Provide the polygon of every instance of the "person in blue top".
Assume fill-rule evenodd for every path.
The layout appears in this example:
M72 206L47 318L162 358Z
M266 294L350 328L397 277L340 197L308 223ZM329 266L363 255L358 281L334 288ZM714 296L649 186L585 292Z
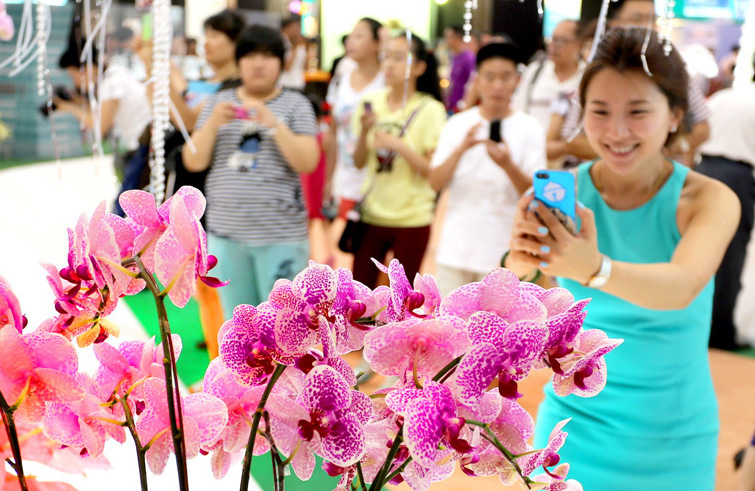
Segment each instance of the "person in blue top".
M674 47L667 56L656 33L642 28L616 28L606 35L581 80L580 93L586 135L599 157L577 168L578 216L582 225L576 237L567 231L545 205L526 195L520 201L505 266L523 278L537 269L554 277L578 299L592 297L584 327L603 329L610 338L623 338L625 343L606 356L607 382L604 390L592 398L556 397L550 385L537 416L535 448L546 446L549 431L562 419L572 418L565 428L569 435L559 456L571 465L569 477L579 480L586 491L714 490L719 418L707 353L712 307L713 277L739 222L738 198L724 185L665 158L664 147L673 141L687 106L687 77L683 61ZM643 67L643 51L649 74Z

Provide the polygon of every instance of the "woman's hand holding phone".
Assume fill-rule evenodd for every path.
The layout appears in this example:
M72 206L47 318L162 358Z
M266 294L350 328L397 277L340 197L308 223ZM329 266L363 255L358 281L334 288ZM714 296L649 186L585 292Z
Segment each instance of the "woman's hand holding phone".
M505 266L521 277L528 274L534 267L540 269L544 274L567 278L586 284L600 269L602 257L598 249L594 215L588 208L578 206L576 212L581 221L581 228L578 234L572 234L546 205L529 193L520 199L514 221L511 243L511 250Z

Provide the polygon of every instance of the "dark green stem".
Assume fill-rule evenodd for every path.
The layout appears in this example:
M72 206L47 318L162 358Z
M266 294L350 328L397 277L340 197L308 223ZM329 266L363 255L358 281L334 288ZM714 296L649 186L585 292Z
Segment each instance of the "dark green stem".
M270 379L257 407L253 420L249 439L244 458L240 487L240 491L248 491L250 479L250 472L254 446L260 421L267 401L275 383L287 367L286 365L278 364Z
M361 489L364 491L367 491L368 489L364 478L362 466L361 467L361 462L357 462L356 465L357 473Z
M385 483L385 478L389 471L401 444L402 441L403 425L395 437L387 457L383 465L376 476L376 477L369 489L369 491L376 491L381 489Z
M145 281L155 300L158 315L161 339L163 347L163 365L165 372L166 389L171 430L178 473L180 491L188 491L189 487L184 433L183 432L183 419L180 396L178 392L179 382L176 367L176 359L164 298L153 276L147 270L139 257L135 256L133 260L139 269L139 277ZM125 266L131 261L126 261Z
M446 375L460 363L462 356L459 356L453 360L448 364L437 374L433 377L433 381L437 382L442 381L443 377Z
M134 441L137 454L139 473L140 477L141 491L148 491L147 471L146 460L146 449L142 446L135 426L132 412L126 398L118 399L123 408L125 417L126 425Z
M403 471L409 463L413 460L411 456L410 456L395 470L390 474L388 475L386 479L386 483L388 483Z
M485 433L480 436L486 440L499 450L504 457L514 468L520 476L527 487L527 489L531 489L530 483L532 482L527 476L523 475L521 468L516 461L516 457L503 445L488 424L473 420L466 420L466 424L479 427L483 429Z
M28 491L28 486L26 482L23 467L23 463L18 435L13 414L14 410L9 405L0 391L0 407L2 410L2 418L11 448L13 457L13 462L8 461L14 470L18 479L20 487L22 491Z
M271 432L270 417L268 412L264 411L263 415L265 422L266 429L265 431L265 435L269 442L271 447L271 454L273 469L275 491L285 491L285 466L287 465L281 458Z

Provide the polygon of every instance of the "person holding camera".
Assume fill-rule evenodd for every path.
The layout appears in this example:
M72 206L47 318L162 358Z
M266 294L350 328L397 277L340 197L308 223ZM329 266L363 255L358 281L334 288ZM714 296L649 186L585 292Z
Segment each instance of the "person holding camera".
M644 489L685 490L714 490L719 418L707 352L712 308L713 277L739 222L740 207L736 195L725 185L664 157L664 148L673 142L687 106L687 72L676 47L666 56L663 42L654 31L641 28L614 28L603 39L579 86L586 135L599 157L577 168L577 212L582 229L573 236L543 203L527 195L520 200L505 266L521 277L529 275L536 269L553 276L578 299L592 298L583 328L600 328L611 338L624 338L624 343L605 357L605 365L586 365L573 376L578 390L605 383L605 388L594 397L558 396L549 384L536 421L535 448L547 446L549 432L558 422L571 417L565 429L570 435L558 455L572 466L568 476L577 479L585 489L637 490Z
M237 304L258 304L264 301L278 278L291 278L308 264L309 246L307 223L308 216L303 197L299 174L314 172L321 155L316 139L317 126L311 102L299 92L281 89L276 85L283 66L285 49L280 33L268 27L254 25L244 29L237 39L236 58L242 85L235 89L224 90L211 95L205 104L192 134L196 154L186 147L181 151L185 168L195 172L210 168L206 183L208 241L210 252L218 258L218 276L232 283L219 290L224 312L230 313Z
M354 278L371 288L377 287L379 271L372 262L372 257L383 263L389 250L403 264L408 278L413 279L419 268L429 240L436 194L429 184L430 160L446 118L446 111L441 99L436 59L419 37L407 31L387 41L383 66L387 88L367 95L355 109L352 118L353 131L358 137L353 157L355 168L367 167L361 213L364 228L359 247L354 252Z
M509 43L492 43L480 49L476 57L477 75L477 88L481 101L479 105L451 117L444 127L431 163L430 183L437 192L448 188L447 205L436 255L436 277L441 291L445 294L462 285L480 280L499 265L500 258L506 250L519 197L531 186L533 172L546 167L545 140L542 129L536 119L511 107L511 97L519 79L517 68L519 56L515 46Z
M140 145L140 140L152 119L151 110L146 90L129 68L121 66L104 66L104 73L101 87L96 87L99 60L98 51L92 46L92 71L88 74L88 66L80 61L80 54L76 46L70 45L59 60L59 66L66 71L80 94L86 94L80 97L75 93L56 90L53 99L53 110L73 115L84 127L91 130L98 128L101 135L107 135L111 130L117 134L124 152L116 152L117 158L115 163L116 173L121 175L121 192L132 189L140 189L148 183L147 161L148 146ZM92 111L88 105L86 95L91 88L99 89L99 121L96 121ZM114 212L123 216L123 212L115 198Z

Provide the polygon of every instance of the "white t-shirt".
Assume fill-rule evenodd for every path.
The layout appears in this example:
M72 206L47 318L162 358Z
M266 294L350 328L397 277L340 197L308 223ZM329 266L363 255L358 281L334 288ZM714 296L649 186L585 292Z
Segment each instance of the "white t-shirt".
M351 121L354 110L366 94L385 88L385 75L380 70L373 80L361 90L355 91L351 83L351 76L358 66L354 63L346 66L339 76L334 78L328 90L327 101L332 107L331 112L337 128L337 160L333 183L333 194L337 197L357 201L362 198L362 186L366 173L366 166L362 169L357 169L353 162L353 155L358 135L353 134ZM339 70L344 63L340 62Z
M506 173L489 157L485 144L477 144L462 155L447 189L448 194L447 209L437 250L436 263L445 266L480 273L486 273L499 266L501 257L508 248L517 204L520 196ZM502 123L503 141L507 144L512 160L525 174L530 175L546 166L545 136L543 130L534 118L515 109ZM457 149L473 126L480 123L479 137L484 139L489 133L490 123L481 116L479 108L475 107L452 116L443 128L438 145L432 157L431 168L438 167Z
M546 59L536 79L535 75L538 70L540 62L531 63L526 69L523 75L512 100L514 107L536 118L546 132L549 126L551 117L551 103L562 93L570 93L578 90L585 64L580 61L578 69L570 78L562 82L557 77L555 71L555 65L552 60ZM534 81L534 86L530 88Z
M719 156L732 160L745 162L755 168L755 82L746 86L721 90L712 95L708 100L708 106L711 112L711 116L709 120L710 128L710 138L700 146L700 153L712 156Z
M286 61L293 56L293 61L289 69L282 72L279 83L282 87L292 89L304 91L306 85L305 76L305 67L307 59L307 50L303 43L294 48L292 47L287 49L286 57Z
M136 78L129 69L121 66L109 66L104 75L101 90L101 102L115 99L119 101L118 107L114 116L113 129L120 137L127 150L135 150L139 145L138 141L145 127L150 123L152 118L150 106L145 87Z

